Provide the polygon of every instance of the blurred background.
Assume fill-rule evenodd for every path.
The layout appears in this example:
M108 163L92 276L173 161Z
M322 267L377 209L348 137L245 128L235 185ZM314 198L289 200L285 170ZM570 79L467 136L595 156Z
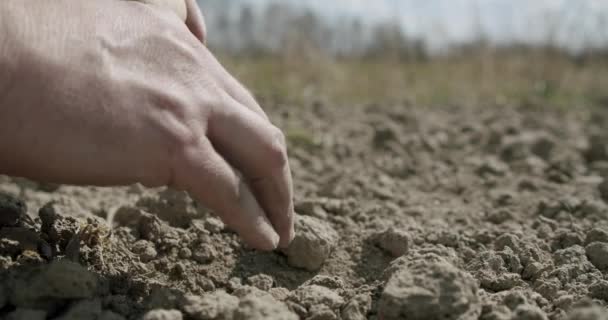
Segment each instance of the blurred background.
M590 105L608 105L608 0L375 0L198 0L208 24L209 45L227 67L260 97L293 103L323 101L341 105L368 103L404 103L425 106L470 104L544 106L568 107Z

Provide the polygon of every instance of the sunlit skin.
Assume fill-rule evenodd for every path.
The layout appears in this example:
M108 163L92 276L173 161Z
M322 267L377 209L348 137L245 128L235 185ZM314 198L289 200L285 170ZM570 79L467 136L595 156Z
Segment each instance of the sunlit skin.
M124 185L138 182L150 187L169 186L186 191L215 212L253 248L270 250L288 245L294 235L293 221L292 184L283 134L269 119L248 91L224 69L204 44L206 35L204 21L195 0L122 1L118 0L2 0L0 4L0 163L0 173L59 183L103 185Z

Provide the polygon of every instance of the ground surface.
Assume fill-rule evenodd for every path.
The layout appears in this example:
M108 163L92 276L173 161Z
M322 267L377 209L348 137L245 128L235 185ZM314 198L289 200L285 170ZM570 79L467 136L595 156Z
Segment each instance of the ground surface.
M425 109L406 106L332 108L320 102L296 107L265 102L278 125L286 129L295 184L298 237L286 252L262 253L243 248L237 237L203 208L195 205L185 194L169 190L146 190L140 187L102 188L59 186L2 177L0 188L7 195L0 198L0 318L16 319L272 319L607 319L608 279L608 189L601 176L608 177L607 110L579 110L572 112L502 106L471 108L452 107Z

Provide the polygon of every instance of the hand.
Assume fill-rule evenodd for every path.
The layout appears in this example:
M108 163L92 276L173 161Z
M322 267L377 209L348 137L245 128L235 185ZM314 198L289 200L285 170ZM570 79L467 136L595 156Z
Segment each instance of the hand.
M157 8L168 10L174 13L183 21L184 21L192 33L204 43L206 40L206 29L203 17L196 1L197 0L128 0L131 1L138 1L149 5L159 7Z
M185 23L173 12L137 2L127 1L58 0L52 1L22 0L5 0L0 3L1 44L0 63L12 74L7 89L0 88L0 149L0 168L7 174L63 183L106 185L140 183L152 187L166 185L185 190L214 211L252 247L268 250L287 245L294 236L293 223L292 186L283 133L273 125L252 97L218 62L203 44L204 23L194 27L190 9Z

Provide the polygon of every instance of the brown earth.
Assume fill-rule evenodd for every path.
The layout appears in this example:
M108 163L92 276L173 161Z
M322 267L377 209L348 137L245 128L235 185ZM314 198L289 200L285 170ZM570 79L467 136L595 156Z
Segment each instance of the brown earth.
M62 186L6 177L0 181L0 319L351 319L608 319L608 182L602 183L608 175L608 112L604 110L557 111L549 109L500 106L481 108L414 108L410 106L331 108L320 102L301 107L274 105L270 115L287 133L296 192L297 238L285 252L261 253L243 247L236 235L225 229L222 223L183 193L170 190L147 190L139 186L108 188Z

